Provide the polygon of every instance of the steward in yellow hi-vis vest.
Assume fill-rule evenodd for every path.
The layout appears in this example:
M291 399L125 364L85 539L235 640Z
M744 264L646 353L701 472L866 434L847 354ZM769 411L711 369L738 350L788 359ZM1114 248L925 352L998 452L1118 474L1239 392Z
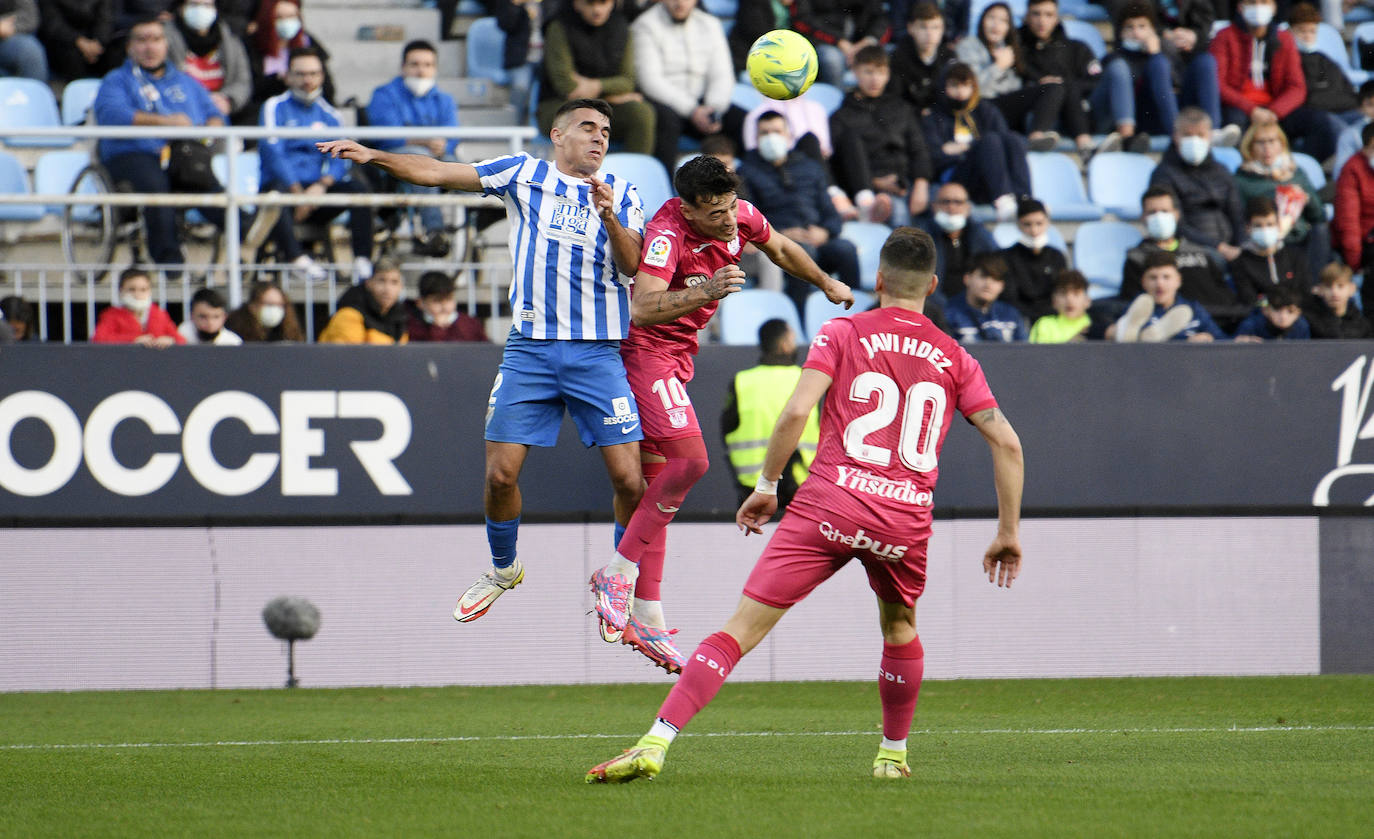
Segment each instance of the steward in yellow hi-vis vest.
M795 387L802 371L795 359L797 344L795 336L785 321L775 318L763 324L759 331L762 356L758 365L740 372L733 379L722 417L722 431L735 478L738 497L741 505L753 490L761 471L768 442L778 418ZM814 411L805 427L798 448L783 471L778 490L779 508L785 507L808 474L809 466L816 453L819 433L818 416Z

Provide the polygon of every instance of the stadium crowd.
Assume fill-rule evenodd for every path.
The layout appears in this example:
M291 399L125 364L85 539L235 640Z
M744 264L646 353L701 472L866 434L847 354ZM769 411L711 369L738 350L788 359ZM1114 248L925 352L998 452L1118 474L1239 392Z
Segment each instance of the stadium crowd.
M1374 19L1373 3L1255 0L1068 0L911 2L907 0L738 0L723 21L694 0L484 1L505 37L503 57L520 121L528 114L545 133L561 101L601 97L613 106L613 149L653 156L671 173L686 155L713 153L739 172L746 195L825 269L853 288L862 288L859 227L919 226L936 238L941 285L930 314L961 341L1191 340L1372 337L1371 288L1359 290L1374 253L1374 80L1353 83L1374 68L1374 46L1352 37L1355 21ZM0 0L0 74L38 79L58 91L77 79L100 78L92 119L102 125L344 125L329 68L331 52L307 27L308 3L280 0ZM377 265L373 211L351 207L354 286L338 302L349 324L328 324L317 339L393 344L410 340L487 340L479 322L455 311L453 275L421 276L419 301L403 302L374 281ZM181 327L131 293L103 315L92 340L147 339L180 343L306 339L282 283L262 283L234 313L215 292L188 299ZM1067 159L1076 179L1098 158L1110 179L1123 152L1153 165L1139 206L1106 208L1124 221L1138 219L1137 244L1103 246L1122 255L1120 271L1087 276L1069 255L1065 232L1079 251L1098 247L1090 228L1059 217L1061 195L1038 194L1031 170L1039 155ZM380 72L369 102L357 106L357 123L421 128L459 125L455 100L436 85L438 47L458 9L446 0L440 29L398 46L395 77ZM800 32L818 49L821 83L839 88L837 102L814 93L785 103L739 94L747 49L758 35L780 26ZM202 144L103 140L97 155L127 188L150 192L219 190ZM319 160L309 140L261 142L262 188L309 194L411 189L372 169ZM318 281L324 273L296 239L301 225L325 224L346 207L304 207L243 218L246 247L292 265L292 280ZM384 212L375 229L409 239L415 256L448 257L452 234L438 208L428 207L412 222ZM148 209L143 222L149 253L164 270L184 261L173 211ZM456 142L421 138L375 142L375 146L453 160ZM15 297L0 308L15 337L37 339L32 306ZM788 276L783 285L804 324L810 287Z

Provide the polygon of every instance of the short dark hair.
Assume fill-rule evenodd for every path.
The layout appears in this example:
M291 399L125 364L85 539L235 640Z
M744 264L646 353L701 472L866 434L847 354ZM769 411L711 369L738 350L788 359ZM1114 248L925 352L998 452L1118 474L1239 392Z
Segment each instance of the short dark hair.
M319 59L323 65L324 61L324 55L318 47L314 46L293 47L289 52L287 65L288 67L299 58L312 57Z
M1017 220L1037 212L1044 213L1048 217L1048 211L1043 203L1037 199L1029 197L1024 197L1018 202L1017 209Z
M786 117L779 111L770 109L760 114L756 120L756 124L764 122L766 120L781 119L786 121Z
M420 298L439 296L445 297L456 292L456 277L440 271L426 271L420 277L418 283L418 293Z
M716 133L704 137L701 142L700 153L707 155L728 155L735 158L737 152L736 145L730 137L722 133Z
M226 309L226 302L223 296L217 289L208 288L202 288L195 292L190 301L192 307L198 304L203 304L216 309Z
M1059 5L1058 0L1030 0L1027 4L1027 10L1032 6L1039 5L1046 3L1052 3L1057 9Z
M1121 7L1116 19L1115 24L1118 31L1129 20L1146 17L1152 26L1158 27L1155 10L1152 4L1138 0L1132 0Z
M1289 25L1297 25L1311 23L1321 23L1323 19L1322 15L1315 6L1310 3L1303 2L1295 4L1291 9L1289 16Z
M758 334L759 347L763 354L768 355L778 352L783 339L791 330L790 325L784 320L780 318L774 318L766 321L759 327Z
M1153 250L1146 256L1143 267L1143 273L1155 268L1164 267L1170 267L1178 271L1178 265L1177 258L1174 252L1163 250Z
M1267 196L1252 196L1246 203L1244 219L1248 222L1256 218L1271 215L1277 215L1277 208L1273 199Z
M920 2L912 5L908 17L908 23L919 21L938 19L944 20L939 8L935 3L927 2Z
M1088 288L1088 283L1085 276L1079 271L1071 269L1067 269L1059 272L1056 277L1053 287L1053 292L1082 291L1086 292Z
M0 299L0 313L7 322L25 324L27 328L25 333L24 340L37 340L37 308L35 304L15 295L11 295Z
M1374 139L1374 121L1372 121L1364 127L1361 132L1361 138L1363 146L1368 146Z
M1301 307L1302 299L1298 291L1286 285L1275 285L1265 292L1263 305L1271 309L1281 309L1290 306L1296 306Z
M967 273L979 272L995 280L1004 281L1009 269L1006 260L995 251L987 251L974 256L968 266Z
M674 188L683 202L695 206L703 200L738 192L740 179L715 157L703 154L689 160L679 167L673 178Z
M163 23L158 12L145 12L137 15L130 23L126 31L131 32L136 27L152 24L162 27Z
M131 266L122 271L119 276L116 288L121 290L126 282L131 279L137 277L142 277L151 280L151 275L148 270L139 266Z
M417 39L409 42L403 47L402 58L403 62L411 52L419 50L435 53L437 58L437 49L433 43L424 39Z
M1331 286L1341 281L1353 281L1353 270L1341 262L1331 262L1322 269L1318 278L1318 284L1324 286ZM0 308L3 308L4 301L0 301Z
M962 63L955 63L949 66L945 76L945 84L952 82L959 83L967 83L971 82L977 85L977 77L975 72L968 64Z
M606 117L608 121L612 119L612 110L610 105L604 100L597 98L581 98L567 101L558 108L554 115L553 124L557 125L561 117L575 110L585 108L595 110Z
M1158 183L1148 187L1142 196L1141 203L1143 208L1145 200L1152 198L1165 197L1170 199L1176 209L1180 208L1180 202L1178 197L1172 187L1162 183Z
M855 55L852 61L852 66L868 65L890 67L890 59L885 49L878 45L870 45L860 49Z
M894 296L901 298L923 297L929 294L937 258L935 242L927 232L913 227L900 227L893 230L880 250L879 259L879 271L883 274L888 292Z
M1358 98L1361 102L1367 99L1374 98L1374 79L1370 79L1361 84L1358 91Z

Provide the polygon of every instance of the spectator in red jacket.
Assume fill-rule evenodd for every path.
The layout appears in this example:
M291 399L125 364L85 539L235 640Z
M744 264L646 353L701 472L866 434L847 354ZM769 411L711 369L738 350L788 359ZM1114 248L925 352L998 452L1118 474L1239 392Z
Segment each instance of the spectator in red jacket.
M1261 123L1278 122L1289 137L1296 141L1301 149L1321 161L1333 155L1343 124L1334 114L1306 106L1307 90L1300 55L1293 37L1288 31L1280 31L1274 19L1277 8L1275 0L1243 0L1237 7L1231 25L1219 31L1209 48L1217 63L1224 122L1244 127L1250 122Z
M1365 272L1366 278L1374 276L1371 272L1374 267L1374 162L1374 122L1364 126L1362 137L1364 144L1362 150L1347 161L1341 170L1336 182L1335 212L1332 222L1332 236L1337 249L1350 268ZM1374 310L1374 282L1366 282L1362 291L1363 310L1368 313Z
M465 341L488 342L482 322L463 312L458 311L454 277L438 271L430 271L421 275L418 285L419 298L409 312L407 330L410 342L437 341Z
M105 309L101 314L91 339L92 343L132 343L161 348L177 344L184 344L185 340L178 332L175 324L166 312L153 303L150 277L146 270L134 267L125 270L120 276L118 287L120 304Z

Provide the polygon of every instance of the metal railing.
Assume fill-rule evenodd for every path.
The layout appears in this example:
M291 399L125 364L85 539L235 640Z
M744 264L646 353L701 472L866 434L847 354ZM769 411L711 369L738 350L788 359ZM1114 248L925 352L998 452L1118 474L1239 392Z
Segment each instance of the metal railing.
M298 195L278 192L243 193L237 189L245 140L291 139L331 140L336 139L372 140L435 137L506 143L512 153L520 152L537 133L529 126L453 128L403 127L279 128L245 127L164 127L92 126L25 128L0 126L0 138L57 138L79 140L123 139L208 140L221 144L216 150L226 155L225 190L219 193L133 193L123 192L36 194L0 194L0 204L198 207L225 208L224 252L221 264L206 267L224 271L230 307L235 308L242 303L244 267L238 209L248 206L292 206L401 207L442 206L460 210L500 206L499 199L473 194L428 195L403 193ZM6 267L38 275L41 333L46 337L47 274L61 272L64 302L70 307L71 291L85 271L87 321L93 325L96 292L92 266L11 264ZM469 310L475 307L475 270L505 267L464 260L445 264L468 273ZM157 274L160 300L166 302L167 277L160 269ZM189 281L184 270L179 281L185 298L189 300ZM329 303L333 307L335 275L329 272ZM63 332L70 342L71 324L67 316ZM17 294L23 288L22 274L15 284ZM313 288L306 282L306 296L309 303ZM306 321L312 320L311 305L306 306ZM256 266L280 270L284 266ZM32 152L41 147L25 146ZM152 266L165 270L173 266ZM192 270L197 266L176 266Z

